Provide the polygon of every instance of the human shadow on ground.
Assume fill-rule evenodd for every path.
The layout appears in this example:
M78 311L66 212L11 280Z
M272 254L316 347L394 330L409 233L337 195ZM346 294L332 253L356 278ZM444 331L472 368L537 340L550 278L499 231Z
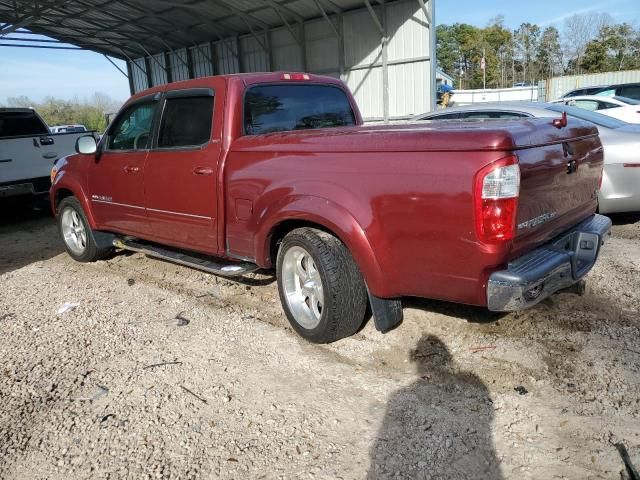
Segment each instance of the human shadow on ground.
M477 376L457 369L446 346L436 336L426 335L419 340L416 349L411 352L411 361L415 363L417 377L414 382L392 394L388 403L384 421L370 452L371 466L368 475L369 479L401 478L439 480L470 479L497 480L502 478L499 462L493 444L491 426L494 408L487 388Z

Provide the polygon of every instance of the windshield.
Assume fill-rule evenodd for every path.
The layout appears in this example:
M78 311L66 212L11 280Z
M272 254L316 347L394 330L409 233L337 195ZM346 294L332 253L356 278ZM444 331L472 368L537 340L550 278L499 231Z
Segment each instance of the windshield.
M627 123L605 115L580 108L564 105L555 104L546 106L546 109L549 110L561 113L566 111L568 115L584 120L589 121L599 126L612 129L622 128L628 125Z

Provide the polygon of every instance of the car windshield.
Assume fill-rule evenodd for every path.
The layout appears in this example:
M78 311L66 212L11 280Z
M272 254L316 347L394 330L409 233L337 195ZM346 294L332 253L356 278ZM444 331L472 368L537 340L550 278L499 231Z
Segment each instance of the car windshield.
M581 108L564 105L553 104L545 107L549 110L561 113L566 111L568 115L584 120L589 121L599 126L612 129L622 128L628 125L626 122L595 112L589 111Z
M621 96L615 96L613 98L624 103L631 105L640 105L640 101L638 100L627 97Z

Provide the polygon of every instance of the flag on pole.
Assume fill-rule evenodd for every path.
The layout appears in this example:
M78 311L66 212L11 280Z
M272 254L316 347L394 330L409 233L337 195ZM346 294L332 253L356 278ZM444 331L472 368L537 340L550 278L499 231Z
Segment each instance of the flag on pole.
M481 60L480 66L483 71L486 70L486 61L484 55Z

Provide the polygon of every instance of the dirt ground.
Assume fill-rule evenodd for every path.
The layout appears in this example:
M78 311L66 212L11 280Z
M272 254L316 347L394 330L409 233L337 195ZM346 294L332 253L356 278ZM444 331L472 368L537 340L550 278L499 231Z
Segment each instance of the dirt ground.
M590 275L584 297L562 292L530 311L496 317L479 309L431 301L406 299L404 325L385 336L376 332L371 321L355 337L327 346L308 345L290 329L280 309L273 278L258 274L239 284L140 255L119 254L106 261L85 265L75 263L64 253L52 220L43 213L2 210L0 232L0 479L176 478L296 478L359 479L363 478L472 479L626 479L622 457L614 444L625 445L634 464L640 468L640 214L615 217L614 235ZM78 305L62 314L58 310L67 302Z

